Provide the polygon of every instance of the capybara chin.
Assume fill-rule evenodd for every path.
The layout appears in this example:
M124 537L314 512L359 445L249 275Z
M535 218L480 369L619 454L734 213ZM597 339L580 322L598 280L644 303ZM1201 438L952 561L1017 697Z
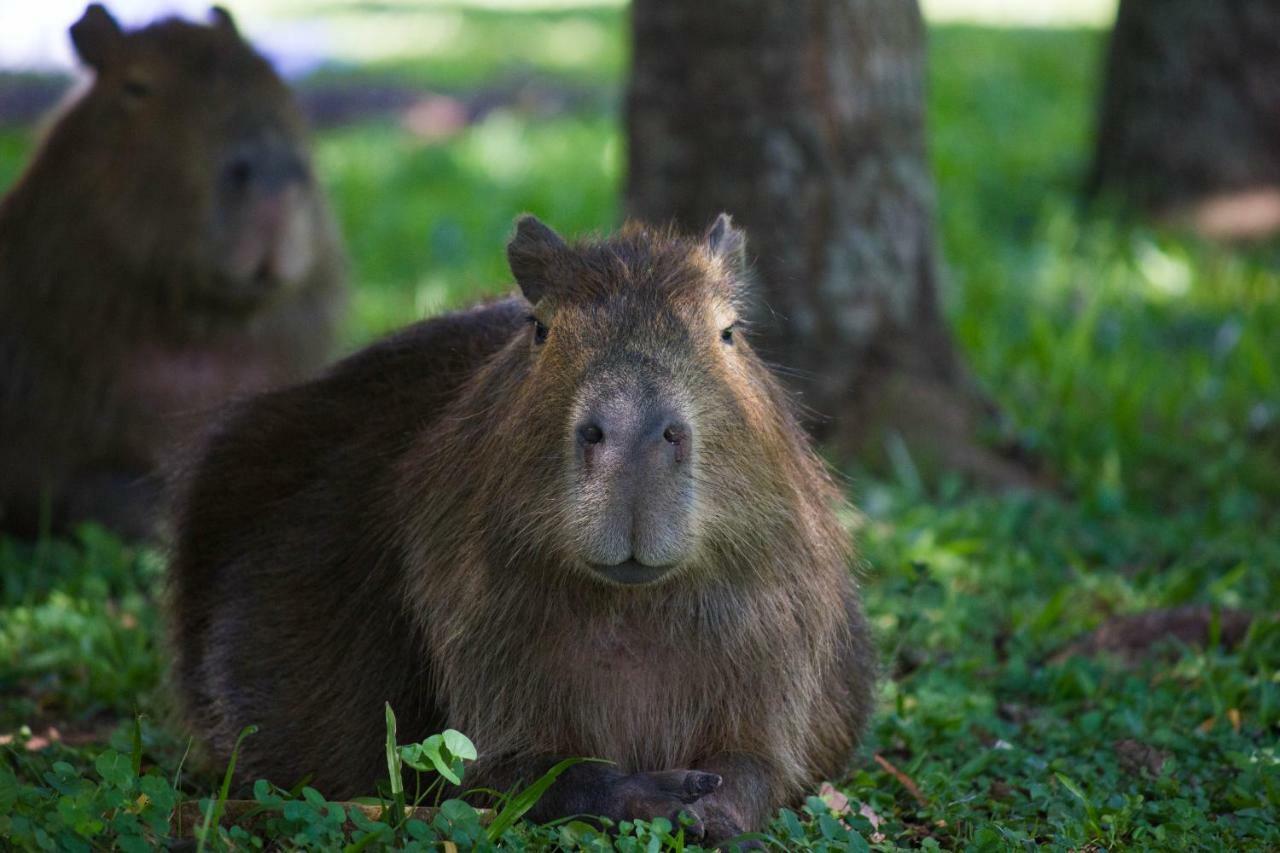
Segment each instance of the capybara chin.
M204 422L204 414L236 395L296 382L316 373L326 360L341 307L344 264L335 225L312 175L303 122L291 94L267 62L243 40L229 14L215 7L208 26L169 19L126 33L103 7L94 4L70 30L74 47L93 75L91 85L61 109L23 175L0 204L0 529L25 535L93 519L132 537L154 531L160 469Z
M776 808L846 768L870 708L874 654L848 567L848 538L835 519L840 497L740 325L743 238L722 215L699 241L632 224L611 238L569 245L531 216L520 219L507 256L523 295L420 323L339 363L320 379L242 404L212 434L183 497L171 577L175 679L190 726L222 761L245 725L261 726L244 744L237 767L243 781L263 776L287 785L307 776L330 797L370 793L387 770L382 750L384 700L398 713L402 741L453 726L469 735L482 753L465 784L503 789L532 780L562 757L590 755L613 763L575 765L548 792L533 814L540 820L579 812L626 820L690 812L711 841L759 826Z

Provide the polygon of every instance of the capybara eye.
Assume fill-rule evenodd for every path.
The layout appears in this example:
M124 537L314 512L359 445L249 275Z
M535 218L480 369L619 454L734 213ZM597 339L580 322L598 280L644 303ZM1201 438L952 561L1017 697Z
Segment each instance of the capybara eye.
M527 323L531 323L534 328L534 343L547 343L547 337L550 331L537 317L531 314L525 318Z
M136 98L142 98L148 96L152 91L151 86L141 80L133 79L126 79L123 85L123 90L126 95Z
M721 330L720 337L722 342L728 345L732 345L734 342L734 330L737 323L734 323Z

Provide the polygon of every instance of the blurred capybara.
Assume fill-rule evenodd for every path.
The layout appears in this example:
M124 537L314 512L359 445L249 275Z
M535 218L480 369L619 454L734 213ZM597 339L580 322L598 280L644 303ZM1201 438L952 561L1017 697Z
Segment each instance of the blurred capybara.
M689 812L712 841L759 826L773 810L846 767L870 708L874 654L849 568L849 540L835 517L841 499L793 416L787 400L739 327L743 238L722 215L699 242L632 224L612 238L569 245L533 217L521 218L507 254L522 295L418 324L349 358L312 382L243 403L213 431L180 505L171 582L175 680L188 721L216 759L224 762L244 725L261 726L243 745L237 766L242 782L262 776L290 785L307 775L330 797L370 793L385 774L383 702L397 711L402 742L452 726L470 735L482 754L464 783L504 790L531 781L564 756L593 756L614 762L575 765L551 787L532 815L540 820L579 812L629 820Z
M0 528L29 536L48 524L57 530L82 520L96 520L131 536L154 531L159 475L171 449L199 430L204 414L233 395L297 381L317 372L327 357L343 300L344 260L332 218L312 175L303 122L289 90L267 62L246 43L227 12L214 8L209 27L171 19L125 33L105 9L95 3L70 30L75 49L94 74L91 86L64 108L43 139L33 161L0 205Z

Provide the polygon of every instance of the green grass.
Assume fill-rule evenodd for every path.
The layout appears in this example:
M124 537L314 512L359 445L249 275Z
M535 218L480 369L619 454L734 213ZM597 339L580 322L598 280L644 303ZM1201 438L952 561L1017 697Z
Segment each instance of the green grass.
M907 459L887 478L852 470L850 492L867 516L853 523L863 557L867 606L880 640L886 674L879 712L854 772L837 786L852 802L854 839L820 800L768 829L789 848L940 847L951 849L1274 849L1280 845L1280 627L1259 623L1238 648L1181 649L1131 667L1106 659L1050 660L1055 648L1114 614L1188 603L1280 611L1280 284L1273 250L1235 253L1083 210L1074 194L1087 163L1101 36L1089 31L1014 31L945 26L933 32L929 128L948 278L948 315L976 376L1003 407L1011 428L1043 457L1062 483L1062 495L991 497L947 475L919 477ZM32 753L16 742L0 750L0 834L21 845L143 846L159 837L174 801L214 795L221 777L187 767L177 776L186 742L167 722L157 598L163 567L159 556L89 533L81 542L0 543L0 734L59 729L64 741ZM347 342L353 347L397 325L508 287L501 246L516 212L531 209L568 232L609 228L617 221L622 145L613 115L589 112L550 118L503 110L445 142L423 142L389 121L328 132L318 141L318 162L348 237L358 289ZM472 811L453 803L433 820L344 829L319 794L262 788L257 798L274 816L263 834L283 846L328 849L341 839L412 848L450 838L466 850L490 843ZM376 71L470 87L508 72L503 58L492 54L468 68L453 60ZM597 850L603 842L580 824L536 831L517 824L501 841ZM529 59L537 72L616 85L622 60L611 54L565 71ZM622 848L678 847L679 829L655 823L627 828ZM28 148L21 133L0 134L0 183L11 180ZM486 21L515 43L521 37L520 14L492 12ZM594 12L603 32L620 33L619 12ZM872 756L879 755L918 787L919 798ZM145 714L134 744L133 713ZM222 839L253 846L244 832Z
M610 118L569 116L531 122L514 112L496 112L446 144L424 144L387 122L333 131L318 142L317 167L329 183L353 261L353 276L359 285L349 340L358 343L413 320L511 287L503 249L517 212L536 211L568 233L607 229L614 219L620 171L620 141Z

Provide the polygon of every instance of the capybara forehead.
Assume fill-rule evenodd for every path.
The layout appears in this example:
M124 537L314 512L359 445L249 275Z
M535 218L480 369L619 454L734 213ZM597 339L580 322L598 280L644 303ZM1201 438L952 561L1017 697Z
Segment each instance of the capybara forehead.
M252 76L261 76L263 80L275 79L270 65L243 40L214 27L195 24L172 17L149 25L125 36L126 59L144 63L153 68L158 66L176 75L192 77L203 80L219 77L233 77L242 83Z
M579 241L572 246L572 261L557 271L551 287L556 305L588 309L595 315L602 306L613 308L608 314L619 320L618 312L631 315L630 320L669 315L687 316L732 303L736 289L722 268L706 254L698 242L677 236L671 229L657 229L629 222L619 233L607 239Z

